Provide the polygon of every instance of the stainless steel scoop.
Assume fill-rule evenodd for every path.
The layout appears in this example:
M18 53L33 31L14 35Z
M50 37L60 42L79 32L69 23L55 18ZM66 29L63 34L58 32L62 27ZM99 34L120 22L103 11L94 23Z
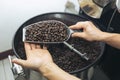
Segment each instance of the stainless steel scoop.
M47 20L47 21L40 21L41 22L34 23L23 28L23 42L31 42L31 43L47 43L47 44L50 44L50 43L63 43L65 41L69 40L69 39L72 33L74 33L74 31L69 28L68 27L67 25L60 21L57 21L57 20ZM39 36L40 34L38 36L34 36L37 35L37 32L36 31L38 30L35 31L35 29L31 29L34 30L33 33L27 34L27 30L31 28L37 28L37 27L40 27L40 24L42 25L42 24L53 24L52 26L54 25L54 23L58 23L58 24L61 24L66 30L67 33L66 34L68 35L65 37L65 39L59 41L49 41L50 42L46 41L43 39L44 41L40 41L38 40L38 41L34 40L31 39L31 40L29 40L27 39L27 35L31 35L32 38L39 38L40 36ZM57 37L59 37L59 38L62 36L59 36L60 35L60 32L58 32L58 34L57 34L58 36ZM46 34L46 35L51 36L50 34ZM44 27L45 25L41 27ZM59 31L58 29L57 31ZM41 32L41 34L43 33ZM54 33L53 34L54 35ZM55 24L56 25L56 24ZM36 26L36 27L35 27ZM57 26L56 26L57 27ZM46 29L47 30L47 29ZM35 33L36 32L36 33Z

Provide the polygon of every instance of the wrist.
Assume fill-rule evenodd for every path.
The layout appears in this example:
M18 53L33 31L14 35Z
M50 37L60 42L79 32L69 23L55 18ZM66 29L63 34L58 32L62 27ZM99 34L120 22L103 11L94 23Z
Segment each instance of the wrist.
M101 36L99 40L100 41L105 42L105 43L109 41L115 34L113 33L102 32Z
M38 69L39 71L40 72L44 75L43 76L47 77L45 76L53 71L51 70L54 70L54 67L58 66L56 64L52 62L52 63L45 64L39 67L41 68Z
M50 80L82 80L78 78L72 75L71 75L68 73L59 68L55 63L51 63L40 67L39 70L42 74L43 76Z

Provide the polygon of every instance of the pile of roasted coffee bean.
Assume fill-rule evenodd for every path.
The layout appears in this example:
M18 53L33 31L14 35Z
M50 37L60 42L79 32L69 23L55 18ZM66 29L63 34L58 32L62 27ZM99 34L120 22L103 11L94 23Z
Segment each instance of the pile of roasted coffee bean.
M68 33L67 29L63 23L59 21L53 20L46 20L48 21L43 21L35 23L30 25L25 28L26 29L25 36L25 41L30 41L35 42L33 41L38 42L61 42L67 40L68 35L66 34Z
M89 60L88 61L84 60L77 54L70 50L67 46L62 43L58 44L48 44L48 45L46 44L47 47L49 51L52 56L54 62L61 68L67 72L73 72L77 70L81 69L89 65L95 61L99 56L100 55L102 50L101 47L101 42L89 42L85 40L77 38L70 38L67 42L78 50L82 53L87 53L87 55L89 58ZM23 59L27 59L26 58L24 47L24 43L21 41L19 41L17 47L17 52L19 56Z

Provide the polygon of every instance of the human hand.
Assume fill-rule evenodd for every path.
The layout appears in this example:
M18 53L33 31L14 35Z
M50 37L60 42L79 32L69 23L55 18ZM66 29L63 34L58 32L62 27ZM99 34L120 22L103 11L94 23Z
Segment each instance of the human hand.
M48 64L53 63L52 57L51 56L49 52L46 47L45 48L44 45L42 49L41 46L36 44L24 43L26 54L27 60L15 59L12 60L12 62L20 65L31 69L38 70L39 70L42 65L42 67Z
M86 22L79 22L76 24L69 27L71 29L83 29L83 32L74 32L72 35L72 37L79 37L85 39L89 41L100 41L102 37L103 33L103 32L96 27L93 23L89 21L84 21Z
M40 45L26 43L25 44L24 43L26 52L27 60L15 59L12 60L13 63L16 63L23 66L27 68L33 69L41 72L43 76L45 76L47 79L52 80L82 80L74 76L69 74L58 67L53 61L51 56L46 47L41 48Z

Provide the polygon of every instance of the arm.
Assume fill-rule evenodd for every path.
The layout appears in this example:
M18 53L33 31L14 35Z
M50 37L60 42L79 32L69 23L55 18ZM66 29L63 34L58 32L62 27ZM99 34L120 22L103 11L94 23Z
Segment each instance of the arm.
M113 33L109 33L103 32L103 35L101 40L100 41L104 42L116 48L120 49L120 34Z
M45 76L48 80L81 80L79 79L78 78L74 76L69 74L61 69L54 63L50 54L46 47L42 46L44 47L42 49L41 46L36 44L33 44L25 43L25 48L27 59L28 60L14 59L13 58L12 62L16 63L25 67L28 68L36 70L42 73L44 77Z
M101 41L106 43L110 45L119 49L120 49L120 34L112 33L103 32L97 28L96 27L93 23L89 21L84 21L86 22L79 22L76 24L69 27L72 29L83 29L83 32L76 32L72 34L72 37L79 37L85 39L89 41Z
M69 74L61 69L55 64L53 63L54 64L47 65L40 68L39 71L42 72L43 75L49 80L82 80L74 76Z

